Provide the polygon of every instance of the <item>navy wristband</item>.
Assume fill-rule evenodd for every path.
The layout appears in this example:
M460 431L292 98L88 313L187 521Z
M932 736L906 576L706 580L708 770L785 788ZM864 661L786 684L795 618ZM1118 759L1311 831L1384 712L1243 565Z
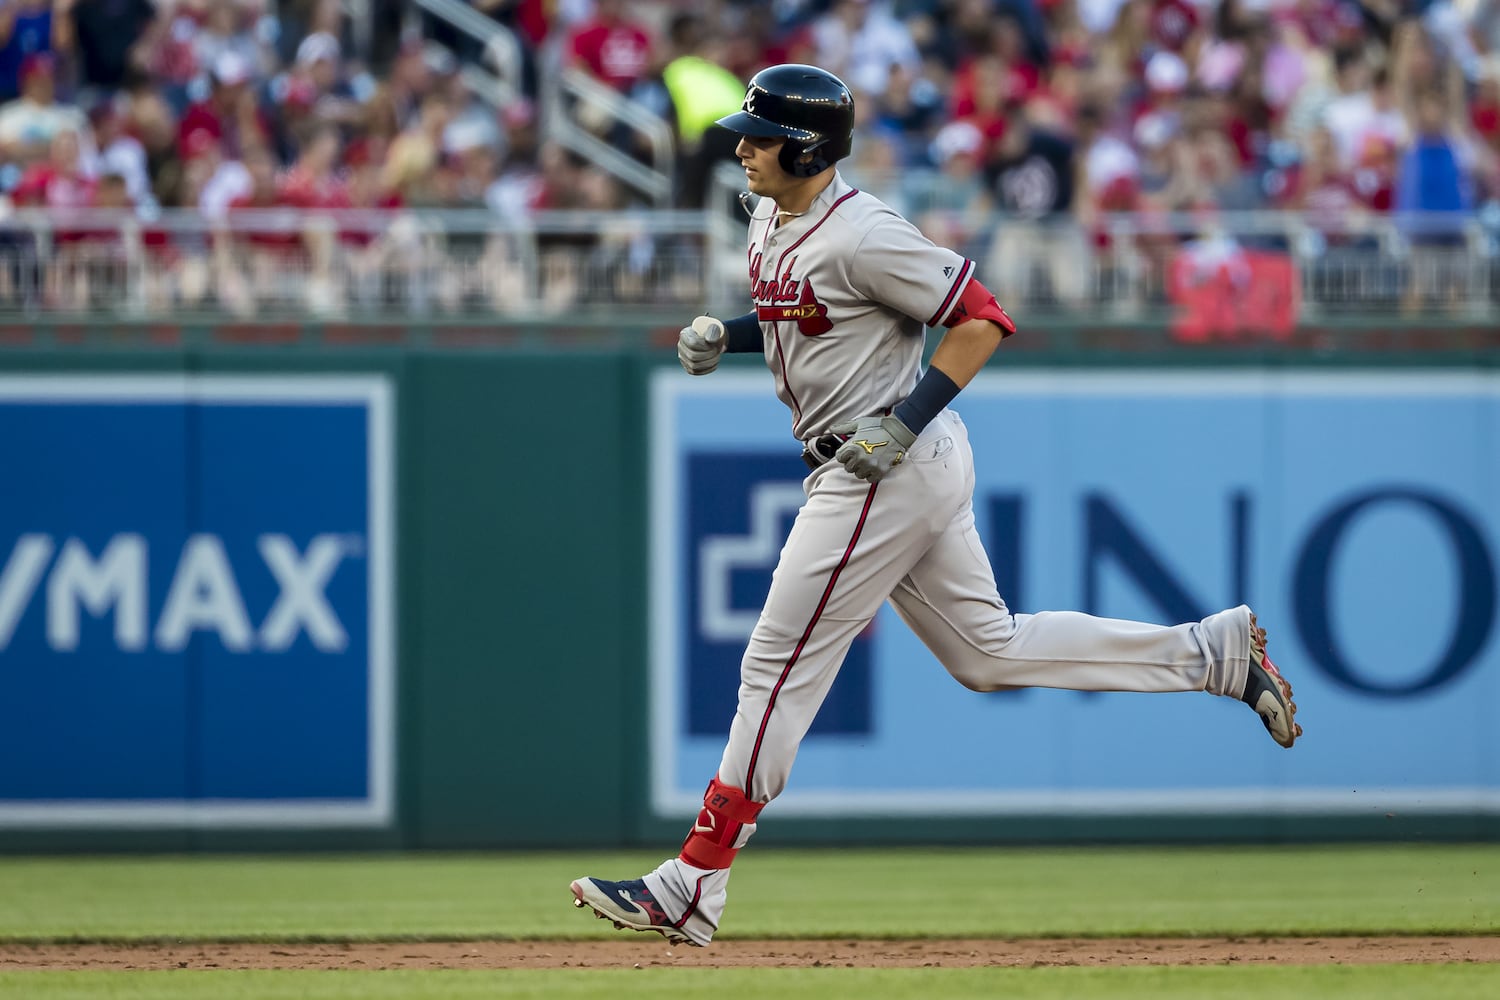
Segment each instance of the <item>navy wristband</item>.
M751 312L723 322L726 333L726 353L763 353L765 348L763 336L756 312Z
M940 369L930 367L909 396L894 408L893 414L915 435L920 433L958 394L960 387Z

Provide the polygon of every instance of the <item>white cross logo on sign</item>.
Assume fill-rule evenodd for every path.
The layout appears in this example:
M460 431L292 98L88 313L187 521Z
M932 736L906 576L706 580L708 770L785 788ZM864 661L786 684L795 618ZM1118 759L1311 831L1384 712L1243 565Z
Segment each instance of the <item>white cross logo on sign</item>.
M743 535L706 535L699 543L699 587L700 629L705 640L742 642L750 636L759 618L759 610L733 607L731 575L738 569L773 568L786 534L782 521L788 513L798 511L807 500L801 484L795 481L758 482L751 490L748 532Z

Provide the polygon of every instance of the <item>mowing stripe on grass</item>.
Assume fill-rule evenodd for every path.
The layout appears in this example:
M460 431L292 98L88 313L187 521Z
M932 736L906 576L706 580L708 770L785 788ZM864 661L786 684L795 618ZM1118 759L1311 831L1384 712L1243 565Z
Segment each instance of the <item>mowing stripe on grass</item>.
M1500 932L1500 845L1407 847L1221 848L1019 850L1015 849L747 851L737 863L722 935L743 938L1311 935L1360 934L1491 934ZM597 938L618 933L574 910L567 883L585 873L626 878L657 864L656 854L549 854L0 858L0 938L15 940L360 940Z

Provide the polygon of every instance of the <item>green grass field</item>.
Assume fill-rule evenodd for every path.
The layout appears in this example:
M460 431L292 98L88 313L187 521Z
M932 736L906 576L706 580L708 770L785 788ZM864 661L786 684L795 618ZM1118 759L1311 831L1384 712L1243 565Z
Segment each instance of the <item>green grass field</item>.
M738 862L721 938L867 938L1346 935L1353 934L1500 935L1500 846L1401 847L747 851ZM600 938L622 934L572 908L566 883L581 874L632 877L660 860L653 854L541 854L362 856L0 858L0 940L39 944L62 941L287 941ZM0 998L367 998L766 996L787 1000L816 997L1250 997L1500 997L1500 965L1224 966L1168 968L738 969L651 968L471 971L10 971L0 961Z

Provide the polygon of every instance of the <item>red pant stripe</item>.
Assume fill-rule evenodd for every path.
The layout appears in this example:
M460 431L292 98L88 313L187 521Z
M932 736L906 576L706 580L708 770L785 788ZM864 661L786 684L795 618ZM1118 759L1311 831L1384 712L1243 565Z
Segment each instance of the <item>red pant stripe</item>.
M864 527L875 496L878 484L871 484L861 514L842 558L832 573L814 612L772 691L762 719L747 770L744 788L746 796L753 795L752 783L758 759L758 755L779 693L809 639L829 600L839 576L848 563Z

